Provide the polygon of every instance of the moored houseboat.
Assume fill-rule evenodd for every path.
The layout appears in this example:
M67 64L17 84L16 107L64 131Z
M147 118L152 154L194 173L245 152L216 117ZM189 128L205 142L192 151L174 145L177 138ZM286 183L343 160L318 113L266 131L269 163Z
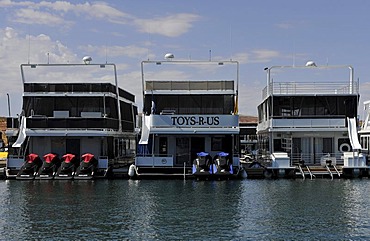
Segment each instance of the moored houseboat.
M310 60L305 66L275 66L265 69L267 73L267 85L262 92L262 101L258 108L258 123L257 130L259 146L259 157L264 160L268 160L269 164L265 171L265 177L307 177L311 178L327 176L331 178L344 176L351 177L365 174L368 168L365 162L365 156L360 153L361 147L358 142L357 123L357 113L359 97L359 82L354 79L354 69L350 66L318 66ZM353 160L358 160L355 165Z
M83 179L91 178L108 177L114 166L129 164L133 161L136 147L135 121L137 113L137 108L135 104L135 96L119 87L115 64L86 64L21 64L21 71L23 87L23 102L22 111L18 118L8 118L6 135L10 146L6 169L6 177L11 178L17 176L30 152L36 154L45 162L51 162L49 154L62 162L58 162L58 169L51 172L38 174L39 180L44 177L48 179L58 178L78 179L77 168L81 165L77 165L73 172L64 175L60 168L64 168L65 156L72 155L79 163L84 160L84 154L91 154L94 158L94 170L93 175L84 173ZM68 158L68 162L72 159Z
M239 158L239 142L238 105L237 101L238 91L238 76L239 66L237 61L183 61L168 59L164 61L142 61L142 72L143 105L141 136L134 165L130 166L129 175L134 178L157 177L202 178L208 179L213 178L221 179L239 177L241 173ZM230 74L233 79L214 79L207 74L219 71ZM202 166L197 166L200 162Z
M361 151L366 157L367 165L369 164L370 146L370 101L368 100L367 100L363 102L364 112L364 118L365 118L362 123L361 127L359 131L360 142L362 149L362 151ZM370 169L367 170L367 175L370 176Z

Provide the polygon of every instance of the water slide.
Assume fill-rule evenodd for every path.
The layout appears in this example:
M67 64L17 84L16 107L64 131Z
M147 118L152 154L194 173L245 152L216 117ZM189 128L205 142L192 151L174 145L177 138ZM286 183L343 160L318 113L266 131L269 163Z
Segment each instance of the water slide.
M149 137L151 124L151 117L149 116L145 116L143 113L142 118L142 126L141 137L139 143L140 144L144 144L144 145L148 144Z
M22 116L21 119L21 123L18 136L16 142L11 146L14 147L19 147L17 148L21 147L21 146L26 138L26 117Z
M348 118L347 116L348 127L348 131L349 137L351 144L353 150L361 150L362 148L360 143L359 142L358 135L357 131L356 118Z

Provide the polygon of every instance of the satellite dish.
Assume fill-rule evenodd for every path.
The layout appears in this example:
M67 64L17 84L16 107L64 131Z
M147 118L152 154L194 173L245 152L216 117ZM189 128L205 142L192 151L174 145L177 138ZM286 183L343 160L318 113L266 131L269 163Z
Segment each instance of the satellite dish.
M170 60L168 59L173 59L174 57L175 56L171 53L167 53L166 55L165 53L165 57L164 55L165 59Z
M305 66L308 67L317 67L317 66L314 61L308 61Z
M82 58L84 59L83 60L85 64L90 64L91 60L92 62L92 57L90 56L86 56Z

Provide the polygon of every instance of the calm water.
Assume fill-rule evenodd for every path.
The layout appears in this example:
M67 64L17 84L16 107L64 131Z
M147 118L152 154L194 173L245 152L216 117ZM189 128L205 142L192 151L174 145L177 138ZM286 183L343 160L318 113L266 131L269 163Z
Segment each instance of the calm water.
M0 239L6 240L184 240L370 240L370 180L319 180L259 180L219 181L143 180L139 181L129 180L67 181L23 181L9 180L0 182Z

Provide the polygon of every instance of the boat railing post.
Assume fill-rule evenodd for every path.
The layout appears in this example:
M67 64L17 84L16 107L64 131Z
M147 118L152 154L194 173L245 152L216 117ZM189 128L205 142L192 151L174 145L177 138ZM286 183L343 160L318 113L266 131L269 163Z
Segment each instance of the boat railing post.
M183 168L184 181L186 178L186 162L184 162L184 170Z
M118 117L118 122L119 120L118 131L121 132L122 130L122 121L120 105L120 99L118 83L117 74L116 66L117 65L113 64L112 63L114 71L114 75L116 94L117 101Z

